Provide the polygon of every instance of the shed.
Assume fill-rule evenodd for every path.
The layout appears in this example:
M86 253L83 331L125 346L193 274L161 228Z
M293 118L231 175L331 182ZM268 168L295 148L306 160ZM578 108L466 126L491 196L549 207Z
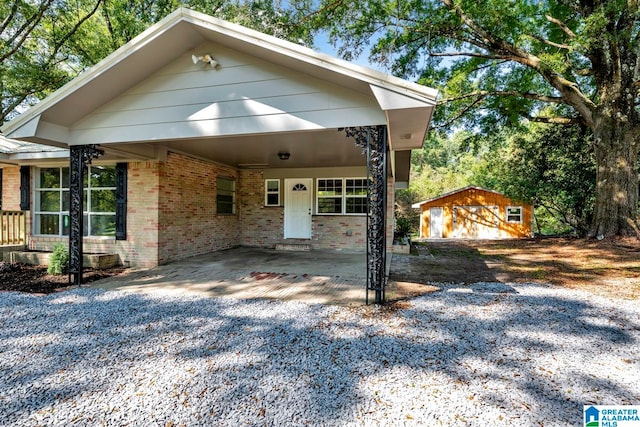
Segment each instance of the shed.
M532 205L513 200L498 192L473 186L463 188L443 194L437 197L414 204L412 207L420 210L420 238L463 238L480 239L503 238L521 238L530 237L532 233Z

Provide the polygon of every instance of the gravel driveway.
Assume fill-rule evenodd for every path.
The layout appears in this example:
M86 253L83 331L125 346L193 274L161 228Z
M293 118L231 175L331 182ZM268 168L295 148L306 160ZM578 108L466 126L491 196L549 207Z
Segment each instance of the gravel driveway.
M638 404L640 400L640 308L638 301L610 300L580 292L532 284L481 283L470 286L446 285L441 291L413 300L410 308L395 311L373 307L350 308L289 302L198 297L154 296L84 288L47 296L0 292L0 418L2 425L178 426L219 425L470 425L550 426L582 425L582 404Z

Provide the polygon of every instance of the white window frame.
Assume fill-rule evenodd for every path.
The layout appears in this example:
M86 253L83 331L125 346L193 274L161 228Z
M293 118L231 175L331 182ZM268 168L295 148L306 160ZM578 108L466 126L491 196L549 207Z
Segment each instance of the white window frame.
M344 185L343 178L335 177L324 177L322 178L316 178L315 192L316 202L316 215L341 215L344 210ZM340 181L342 184L341 192L340 195L322 196L319 195L320 191L320 181L329 181L327 180L335 181ZM324 198L329 199L335 199L340 198L341 202L341 212L320 212L320 200Z
M505 211L506 218L505 218L507 223L520 224L523 222L523 207L521 206L506 206ZM508 212L512 209L516 209L520 211L519 212L518 214ZM517 220L512 220L511 221L510 216L514 216L518 215L519 219Z
M368 208L366 201L368 188L367 182L367 178L354 177L344 178L344 200L343 204L345 215L366 215ZM361 195L349 195L348 192L347 180L359 180L364 181L364 188L365 192ZM352 212L350 213L346 211L348 206L347 199L364 199L365 212Z
M367 177L324 177L320 178L316 178L315 198L316 206L315 211L316 215L348 216L362 216L366 215L366 212L362 213L347 213L347 199L354 198L362 198L366 199L367 195L347 195L347 180L362 180L366 181ZM328 196L319 196L320 188L320 180L328 180L341 181L342 185L342 191L340 195ZM323 198L340 198L341 202L341 211L328 213L319 211L320 205L319 201Z
M64 194L68 193L70 198L70 187L62 187L62 170L70 168L67 166L49 166L35 168L35 183L33 191L34 205L33 209L34 221L34 235L41 236L65 237L69 235L63 233L64 223L65 217L69 217L69 210L62 210L64 198ZM116 187L92 187L90 174L92 168L102 166L100 165L90 165L88 168L87 184L83 186L83 198L87 194L83 204L84 223L87 229L87 234L82 236L98 239L115 239L115 228L113 235L91 235L91 221L92 217L101 216L115 216L117 212L100 212L91 210L91 192L104 190L116 192ZM41 199L40 194L44 192L52 192L54 191L59 192L59 201L60 205L58 211L45 211L41 210ZM59 187L55 188L45 188L41 186L40 177L40 171L43 169L58 169L59 173ZM58 215L58 234L40 234L40 217L43 215ZM115 168L115 165L110 164L105 166Z
M265 194L264 205L267 206L273 207L277 206L281 206L281 198L280 191L281 187L280 183L280 179L265 179ZM269 195L277 195L277 203L269 203ZM277 186L277 190L269 190L269 183L272 183L275 182Z

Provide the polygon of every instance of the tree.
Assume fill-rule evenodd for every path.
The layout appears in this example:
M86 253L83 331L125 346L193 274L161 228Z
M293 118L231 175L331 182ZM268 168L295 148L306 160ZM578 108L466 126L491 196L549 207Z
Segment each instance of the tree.
M72 2L48 0L37 2L21 0L10 1L0 2L0 16L2 20L0 24L0 94L1 98L0 123L17 114L17 109L33 103L68 81L70 75L77 73L82 66L82 59L69 48L81 27L87 24L97 12L102 0L80 0Z
M524 201L536 205L536 216L545 218L548 224L550 215L554 218L551 224L561 224L564 229L569 228L575 231L578 235L583 236L588 232L593 213L593 197L596 178L596 171L593 156L593 146L590 142L591 133L582 125L558 126L546 124L533 124L528 127L517 131L504 132L494 137L503 141L503 145L494 150L480 162L474 169L471 181L476 185L497 190L516 200Z
M447 127L453 123L479 130L487 130L526 119L537 122L571 124L580 123L592 132L597 173L594 214L589 236L637 235L638 183L638 157L640 133L640 7L637 0L527 0L520 1L488 0L322 0L317 8L308 11L303 24L328 29L332 41L342 40L340 51L347 59L371 46L371 60L389 64L393 73L405 77L416 77L423 84L442 88L441 108L436 118L438 126ZM554 116L544 115L553 110Z

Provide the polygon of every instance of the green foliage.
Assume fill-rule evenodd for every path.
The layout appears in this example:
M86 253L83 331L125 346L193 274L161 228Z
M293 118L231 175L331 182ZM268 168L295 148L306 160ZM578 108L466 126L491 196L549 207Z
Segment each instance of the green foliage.
M307 25L329 31L331 41L340 44L339 52L349 60L370 48L370 62L387 66L393 74L439 89L441 96L433 121L435 128L447 131L465 129L488 136L507 128L516 132L529 121L553 123L579 124L588 128L596 136L589 139L595 146L595 159L601 176L597 187L590 235L630 235L636 232L638 189L638 157L640 133L640 100L637 87L640 65L640 2L619 0L592 1L417 0L321 0L317 2L297 2L309 7ZM564 212L567 205L581 206L586 197L575 200L575 192L560 190L567 203L562 207L546 206L554 212ZM588 212L581 208L565 220L581 229ZM434 179L442 175L436 167L431 166ZM565 176L563 162L551 162L561 167L559 175ZM432 187L437 186L433 179L421 179ZM423 193L432 191L426 188L417 190Z
M53 251L50 257L49 265L47 270L49 274L56 275L64 274L68 271L69 267L69 255L65 245L59 243L54 246Z
M541 234L560 234L570 232L581 235L587 232L593 213L596 174L591 133L583 127L534 124L516 130L496 132L490 135L473 135L467 132L458 132L450 136L433 134L421 150L415 150L412 160L412 174L410 188L396 193L397 204L396 216L411 217L403 207L465 186L474 185L501 192L513 199L534 204L536 208L536 223Z
M396 219L395 230L395 235L401 237L407 237L418 233L420 220L418 211L412 208L412 205L420 200L419 195L415 190L408 188L410 189L398 190L395 193L395 204L394 215Z
M394 239L402 239L410 237L415 230L412 218L400 216L401 217L396 217L396 221L394 233Z
M501 148L490 153L474 172L473 181L480 185L502 192L514 199L532 203L538 208L536 212L542 233L555 234L571 230L580 235L586 235L593 215L596 173L591 134L585 127L573 126L531 125L527 131L513 132L500 136L506 142Z

